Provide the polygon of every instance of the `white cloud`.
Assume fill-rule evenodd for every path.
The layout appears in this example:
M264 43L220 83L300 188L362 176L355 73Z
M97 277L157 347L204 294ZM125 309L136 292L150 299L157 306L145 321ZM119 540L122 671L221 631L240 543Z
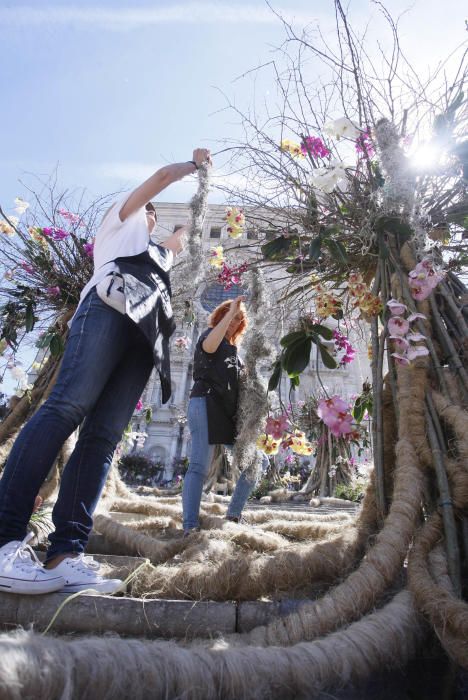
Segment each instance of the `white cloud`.
M272 24L278 22L278 18L265 6L228 4L224 3L194 2L196 3L182 3L160 7L110 8L74 5L63 7L51 5L32 6L28 5L20 6L16 5L0 8L0 25L4 27L9 26L74 25L78 25L83 28L113 31L127 31L167 23L204 24ZM288 21L298 22L304 25L317 19L317 15L293 10L275 9Z

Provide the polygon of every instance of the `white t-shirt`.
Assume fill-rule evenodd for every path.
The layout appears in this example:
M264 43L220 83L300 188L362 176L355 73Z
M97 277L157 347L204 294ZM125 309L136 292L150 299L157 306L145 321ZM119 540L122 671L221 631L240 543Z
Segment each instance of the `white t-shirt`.
M112 261L119 257L134 256L147 250L150 238L147 223L145 206L140 208L129 216L122 222L119 215L121 209L130 196L131 192L127 192L119 197L107 211L99 227L95 237L93 257L94 265L94 272L92 277L82 290L77 310L89 292L89 291L117 267Z

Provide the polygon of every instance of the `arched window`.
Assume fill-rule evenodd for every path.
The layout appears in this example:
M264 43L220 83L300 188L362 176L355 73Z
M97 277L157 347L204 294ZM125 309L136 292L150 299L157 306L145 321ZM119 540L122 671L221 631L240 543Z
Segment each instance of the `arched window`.
M232 299L240 295L248 296L248 290L244 289L241 285L233 285L230 289L226 290L221 284L213 283L205 288L200 299L203 309L208 312L213 311L218 305L227 300Z

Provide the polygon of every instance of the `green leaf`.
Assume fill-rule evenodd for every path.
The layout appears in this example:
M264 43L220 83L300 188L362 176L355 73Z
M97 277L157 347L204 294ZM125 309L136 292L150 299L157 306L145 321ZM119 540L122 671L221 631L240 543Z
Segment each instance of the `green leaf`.
M317 260L320 255L322 243L322 237L319 235L311 241L309 249L309 256L310 260Z
M352 412L352 414L357 423L360 423L363 417L365 410L365 403L360 400L362 398L360 397L359 396L355 403Z
M42 349L50 346L50 342L53 335L52 333L46 333L43 337L38 339L36 343L36 347Z
M279 237L261 246L262 253L266 259L273 260L282 260L292 253L297 248L298 242L298 236L293 236L286 238L284 235Z
M294 375L290 377L290 381L291 389L294 390L299 386L300 382L299 376L295 375Z
M34 313L34 308L33 306L30 302L26 307L25 327L27 332L29 332L33 330L35 323L36 319Z
M341 242L333 239L328 239L324 242L333 257L339 262L346 265L348 263L348 259L345 247Z
M50 351L52 356L57 357L61 356L64 349L64 345L61 336L55 333L50 340Z
M319 342L318 346L321 356L324 365L329 369L335 369L337 366L335 359L331 356L325 346L320 343Z
M343 317L344 316L343 311L342 309L338 309L336 313L332 314L332 318L333 318L336 320L341 320Z
M305 339L306 335L304 331L296 331L288 334L284 336L280 339L280 346L285 347L294 342L298 340Z
M273 372L269 380L268 385L268 391L274 391L277 387L280 381L281 376L282 372L281 360L277 360L273 368Z
M320 324L314 324L313 329L314 331L320 335L326 340L331 340L333 337L333 332L331 329Z
M152 420L152 418L153 412L151 407L147 407L145 411L145 421L148 425Z
M306 339L299 340L287 346L282 355L282 366L288 374L289 376L299 374L306 368L309 363L312 342L310 338L304 338Z
M397 216L382 215L377 218L374 225L375 229L378 233L392 233L396 235L402 243L410 238L413 234L413 228L405 221Z

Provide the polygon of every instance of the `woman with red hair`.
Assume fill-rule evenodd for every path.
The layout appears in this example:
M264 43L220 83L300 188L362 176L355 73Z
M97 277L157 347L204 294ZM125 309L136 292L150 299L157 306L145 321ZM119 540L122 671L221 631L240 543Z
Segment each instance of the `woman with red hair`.
M184 535L198 528L199 511L204 480L213 456L214 446L219 443L231 447L235 440L239 377L243 365L238 355L238 348L247 327L247 316L243 297L239 296L233 300L224 302L214 309L209 319L209 327L199 338L195 349L193 374L194 384L191 391L187 414L192 443L190 461L184 481L182 497L183 505L183 521ZM229 505L226 518L238 522L245 503L255 485L255 481L249 481L242 472Z

